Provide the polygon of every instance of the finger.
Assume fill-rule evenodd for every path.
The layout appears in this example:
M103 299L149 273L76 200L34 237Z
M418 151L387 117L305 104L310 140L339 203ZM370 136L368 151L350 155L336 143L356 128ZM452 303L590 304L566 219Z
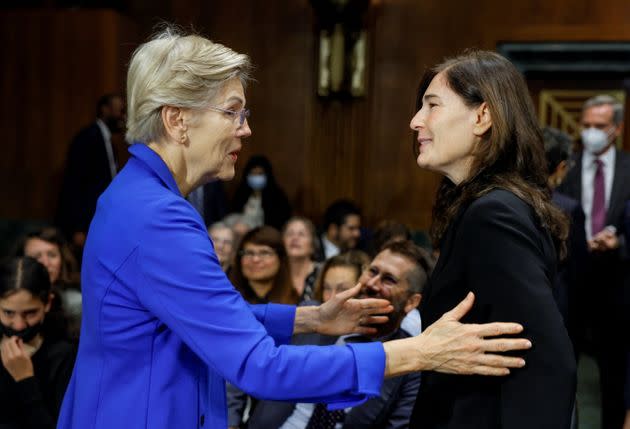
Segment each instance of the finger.
M459 321L472 307L475 299L473 292L469 292L465 298L465 299L461 301L458 305L448 312L443 315L442 318Z
M378 332L376 328L372 327L364 326L358 326L353 329L353 333L354 333L367 336L376 334Z
M361 323L362 325L381 324L386 323L389 321L389 317L385 316L372 316L368 317L364 317Z
M21 350L17 343L18 339L17 337L12 337L7 343L7 347L9 352L12 357L18 356L21 354Z
M482 365L473 367L471 373L480 375L489 376L505 376L510 374L510 370L506 368L499 368L487 366L480 366Z
M390 301L384 299L374 298L364 298L356 301L360 304L363 311L372 314L380 312L387 308L392 307Z
M478 335L482 337L491 337L503 335L517 334L523 331L523 326L517 323L495 322L491 323L478 325L467 325L471 328L475 329Z
M522 368L525 364L525 360L521 358L501 355L491 354L484 354L479 356L477 363L482 366L485 366L499 368Z
M346 301L354 297L360 292L361 288L361 283L357 283L355 286L345 291L336 294L335 297L342 301Z
M508 339L502 338L500 339L492 339L483 341L482 350L489 352L504 352L518 350L525 350L530 349L532 345L530 341L526 339Z

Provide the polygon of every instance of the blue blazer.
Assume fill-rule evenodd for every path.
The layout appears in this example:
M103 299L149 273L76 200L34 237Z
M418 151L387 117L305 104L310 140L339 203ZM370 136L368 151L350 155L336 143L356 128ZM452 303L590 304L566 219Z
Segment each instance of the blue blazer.
M379 395L384 372L385 358L381 343L353 344L343 347L289 346L294 321L295 307L277 305L249 306L229 282L222 271L201 217L181 195L167 166L155 152L143 144L134 144L130 149L132 157L99 199L96 213L90 227L83 257L82 283L84 308L78 356L60 414L58 428L223 428L227 426L225 392L225 379L253 396L267 399L334 403L336 407L352 406Z

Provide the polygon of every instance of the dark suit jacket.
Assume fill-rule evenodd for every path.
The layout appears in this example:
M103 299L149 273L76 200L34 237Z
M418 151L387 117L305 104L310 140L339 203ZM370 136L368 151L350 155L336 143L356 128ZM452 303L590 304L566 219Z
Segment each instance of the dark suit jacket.
M474 306L462 321L468 323L483 323L499 321L521 323L525 328L523 335L532 340L533 348L522 354L527 362L524 368L514 370L506 377L461 376L424 372L410 427L426 429L440 428L495 429L569 429L576 388L576 365L568 335L552 295L556 259L554 246L550 236L538 223L530 206L508 191L494 190L465 207L451 224L441 244L439 260L424 295L420 310L426 327L433 323L445 312L451 309L471 291L477 296Z
M559 264L558 273L554 282L554 296L567 326L576 314L571 314L578 296L584 289L584 276L588 260L588 252L585 229L585 216L580 202L563 194L554 191L552 195L552 201L557 206L569 217L570 225L569 238L567 242L567 257Z
M87 232L91 220L95 212L97 200L112 180L105 142L99 127L96 122L83 129L74 137L67 154L66 167L64 174L57 213L57 223L68 236L77 231Z
M420 384L420 374L416 373L384 380L381 389L381 397L373 398L362 404L353 408L346 415L343 425L344 429L355 428L407 428L418 388ZM294 403L271 401L259 401L248 423L248 429L271 429L280 427L293 412L295 407ZM294 344L301 344L330 345L336 343L337 337L329 337L313 334L295 336ZM391 339L398 339L410 336L405 332L399 329Z
M593 317L597 332L603 332L604 336L598 334L596 339L600 340L601 344L609 348L612 344L605 337L613 338L616 334L611 330L614 326L623 324L622 314L626 313L623 302L623 285L628 255L624 248L620 248L612 251L589 254L589 271L586 275L586 280L592 291L586 304L590 309L583 317ZM607 213L606 224L615 226L620 236L625 234L625 226L623 221L625 204L630 198L630 154L617 150L611 194ZM576 165L569 172L563 183L558 187L558 191L581 202L582 196L582 155L576 157Z

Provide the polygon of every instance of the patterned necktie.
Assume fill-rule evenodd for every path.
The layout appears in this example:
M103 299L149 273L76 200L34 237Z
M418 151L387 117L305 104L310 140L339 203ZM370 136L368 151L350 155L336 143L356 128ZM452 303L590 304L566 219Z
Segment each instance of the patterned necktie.
M345 419L345 414L344 410L340 410L330 411L326 409L326 404L317 404L310 419L306 429L334 429L336 424L341 422Z
M596 159L594 162L596 166L596 170L593 185L593 200L591 214L591 236L595 235L599 232L604 229L606 217L605 196L605 181L603 163L600 159Z

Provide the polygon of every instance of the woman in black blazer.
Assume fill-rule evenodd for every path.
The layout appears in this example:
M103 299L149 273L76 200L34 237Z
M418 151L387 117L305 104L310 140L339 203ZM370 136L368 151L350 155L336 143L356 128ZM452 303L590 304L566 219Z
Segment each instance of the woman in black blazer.
M517 321L525 327L525 335L533 342L533 348L523 354L527 363L524 368L512 370L510 376L497 378L424 372L410 426L425 429L439 428L502 429L569 429L576 388L576 366L570 341L552 294L552 289L558 258L564 254L568 227L565 216L550 202L542 137L524 79L509 61L494 52L473 51L438 65L425 75L419 91L418 110L410 125L417 134L417 161L420 167L439 172L445 176L438 192L433 214L432 237L441 254L421 304L422 323L431 324L470 291L476 294L476 304L465 318L465 322Z

